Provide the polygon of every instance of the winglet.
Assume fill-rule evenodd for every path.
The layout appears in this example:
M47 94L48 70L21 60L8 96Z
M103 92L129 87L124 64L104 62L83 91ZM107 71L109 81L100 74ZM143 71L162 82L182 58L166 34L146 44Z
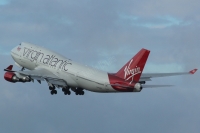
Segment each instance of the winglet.
M12 70L13 69L13 65L11 65L5 69L9 70Z
M12 71L13 67L13 65L11 65L5 69L3 70L6 71L10 72L14 72L16 71Z
M195 74L198 69L194 69L189 72L191 74Z

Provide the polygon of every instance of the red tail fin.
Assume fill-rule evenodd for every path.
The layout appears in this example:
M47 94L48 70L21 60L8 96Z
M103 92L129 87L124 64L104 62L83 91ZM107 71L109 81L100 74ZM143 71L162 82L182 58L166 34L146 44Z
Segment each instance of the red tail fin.
M150 53L150 51L145 49L143 49L139 51L130 61L117 72L116 75L117 76L121 78L125 79L125 80L130 82L130 84L133 82L138 82L142 73L147 60Z

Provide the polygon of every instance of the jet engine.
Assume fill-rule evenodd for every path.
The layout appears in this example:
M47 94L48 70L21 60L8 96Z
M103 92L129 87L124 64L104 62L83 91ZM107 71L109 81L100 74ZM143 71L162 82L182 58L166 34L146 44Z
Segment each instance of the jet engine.
M32 80L27 76L23 77L19 80L22 82L30 82Z
M4 76L4 78L5 80L10 82L15 83L19 81L19 79L16 75L15 73L11 72L6 72Z
M140 92L142 89L142 85L140 83L136 83L134 87L134 92Z
M4 76L4 78L5 80L13 83L20 82L29 82L32 80L27 76L21 76L21 74L19 78L15 73L11 72L6 72Z

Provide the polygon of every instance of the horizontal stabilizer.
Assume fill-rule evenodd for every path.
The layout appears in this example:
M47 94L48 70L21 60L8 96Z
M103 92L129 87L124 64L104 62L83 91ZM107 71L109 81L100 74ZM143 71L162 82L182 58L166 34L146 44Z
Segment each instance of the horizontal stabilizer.
M143 73L141 76L140 81L148 81L148 79L160 77L164 77L173 76L182 75L195 74L196 73L198 69L194 69L188 72L183 72L169 73Z
M175 85L142 85L143 88L152 88L165 87L171 87Z

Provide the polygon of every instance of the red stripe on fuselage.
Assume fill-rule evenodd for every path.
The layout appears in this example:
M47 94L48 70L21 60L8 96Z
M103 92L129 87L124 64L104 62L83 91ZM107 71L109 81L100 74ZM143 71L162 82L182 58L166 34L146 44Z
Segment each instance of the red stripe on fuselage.
M114 75L116 74L112 74L108 73L108 75L109 81L113 89L117 90L115 91L124 92L133 92L134 88L132 87L133 88L129 87L131 88L120 87L123 86L130 86L129 82L124 80L125 79L120 78L116 76ZM131 86L134 86L135 84L136 83L132 83ZM117 86L118 85L120 86Z

